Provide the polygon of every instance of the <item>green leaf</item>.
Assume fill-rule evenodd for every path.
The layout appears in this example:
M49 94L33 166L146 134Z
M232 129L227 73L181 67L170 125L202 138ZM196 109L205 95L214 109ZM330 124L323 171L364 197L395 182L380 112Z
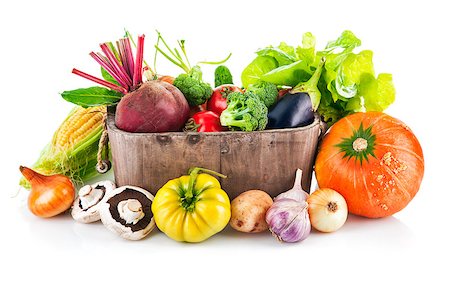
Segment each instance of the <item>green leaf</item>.
M242 72L241 76L242 86L247 87L251 84L257 83L262 75L278 67L278 63L274 57L268 56L257 56Z
M334 102L337 102L339 100L346 100L346 98L341 97L337 91L336 88L335 84L335 80L333 79L328 83L327 88L327 89L330 93ZM328 72L327 73L328 75Z
M324 91L322 95L318 110L318 112L322 117L326 123L330 126L336 122L340 119L345 116L344 108L342 106L342 102L338 101L339 102L335 102L331 99L331 95L326 93L328 91Z
M338 48L341 48L348 52L361 45L361 40L356 37L351 31L347 30L342 33L340 37L333 41L328 42L327 47L326 45L325 51L330 52Z
M295 86L309 79L322 58L326 59L322 74L319 81L318 88L319 92L314 92L315 109L320 98L317 111L329 125L354 112L366 111L384 111L395 99L395 91L392 81L392 76L388 74L381 74L376 77L372 60L373 51L365 50L355 54L353 50L361 45L361 40L355 36L352 32L347 30L342 33L337 39L329 42L323 50L316 49L316 38L309 32L304 34L301 45L295 49L283 42L277 47L270 46L258 51L259 57L269 57L269 59L255 59L244 71L242 75L242 81L245 87L249 84L262 80L279 85ZM265 60L269 65L260 64ZM293 56L297 61L290 62Z
M314 63L316 55L315 54L315 50L316 40L313 34L309 32L303 34L302 42L302 46L298 46L296 50L297 58L297 59L302 60L310 64Z
M377 79L374 78L373 75L363 75L360 86L360 93L364 100L364 105L367 111L384 111L390 105L394 102L395 98L395 90L392 79L392 74L384 73L379 74Z
M270 71L261 76L262 80L278 85L283 85L294 86L301 82L307 81L311 77L312 73L308 64L306 61L299 60L291 64L281 66Z
M289 45L282 41L278 47L279 49L295 59L296 59L296 54L295 49L294 47Z
M325 56L327 60L325 65L325 69L328 71L337 71L338 68L350 53L346 52L342 52L338 54L319 52L318 51L318 55L323 56Z
M104 80L115 84L118 85L120 84L102 67L101 68L101 73Z
M340 95L346 98L351 98L356 96L358 92L358 87L360 83L361 77L364 74L369 74L374 75L374 71L372 59L373 53L369 50L365 50L357 54L348 54L346 58L342 62L338 69L336 79L336 89Z
M286 51L276 47L267 47L263 49L261 49L256 52L258 56L268 56L273 57L277 61L279 66L283 66L292 63L296 61L295 54L295 53L292 55L287 52L291 50L290 49L287 45L282 43L280 46L283 44L283 46Z
M357 96L348 100L348 102L345 102L345 107L346 111L353 112L363 112L365 108L363 104L363 102L362 97Z
M89 107L103 105L113 105L119 102L123 95L121 93L101 87L92 87L88 88L84 88L68 91L64 91L61 95L65 100L84 107Z

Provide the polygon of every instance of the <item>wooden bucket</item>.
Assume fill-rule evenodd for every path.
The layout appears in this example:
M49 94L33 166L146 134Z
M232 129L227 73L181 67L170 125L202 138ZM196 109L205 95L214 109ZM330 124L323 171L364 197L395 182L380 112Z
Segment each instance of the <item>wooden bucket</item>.
M270 130L251 132L230 131L213 133L183 132L149 133L129 133L118 129L115 125L113 112L109 112L107 122L108 133L111 147L115 180L118 186L131 185L142 187L154 194L169 180L187 174L188 169L195 166L209 169L225 174L228 178L220 180L222 187L232 199L242 192L251 189L259 189L267 192L273 197L293 187L296 168L303 169L302 187L309 192L312 174L312 170L319 138L323 128L318 116L311 125L299 128Z

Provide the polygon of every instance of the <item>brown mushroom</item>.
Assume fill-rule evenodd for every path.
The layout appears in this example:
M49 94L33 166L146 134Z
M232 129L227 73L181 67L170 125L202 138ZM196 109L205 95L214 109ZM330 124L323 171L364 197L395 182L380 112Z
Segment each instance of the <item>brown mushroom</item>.
M110 193L100 208L100 214L101 220L106 227L120 236L126 239L133 240L139 240L145 237L154 229L155 225L151 208L154 196L149 192L141 188L133 186L123 186L118 188L117 188Z

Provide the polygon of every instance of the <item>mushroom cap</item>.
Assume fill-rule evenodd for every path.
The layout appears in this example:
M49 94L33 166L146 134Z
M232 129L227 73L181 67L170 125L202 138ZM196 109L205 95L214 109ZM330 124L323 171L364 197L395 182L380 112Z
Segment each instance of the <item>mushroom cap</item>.
M151 193L144 189L137 187L128 185L117 188L111 192L102 204L99 209L101 220L106 227L123 238L131 240L139 240L147 236L155 227L155 223L151 209L151 207L154 197ZM124 214L128 214L129 218L137 217L138 219L132 222L124 217ZM127 212L123 212L125 208Z
M99 208L100 204L104 202L109 193L117 187L114 182L107 180L95 183L91 185L86 185L81 188L80 189L77 197L74 201L71 213L72 217L77 221L83 223L91 223L100 220Z

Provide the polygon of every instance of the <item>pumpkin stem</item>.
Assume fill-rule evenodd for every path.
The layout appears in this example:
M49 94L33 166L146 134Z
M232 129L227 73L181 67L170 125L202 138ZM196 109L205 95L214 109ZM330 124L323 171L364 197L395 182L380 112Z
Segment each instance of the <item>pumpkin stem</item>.
M362 166L363 160L368 161L370 156L376 157L374 152L376 143L376 136L372 132L372 126L366 127L368 128L363 128L362 122L358 129L353 131L353 135L347 138L342 138L341 142L335 145L336 147L340 148L340 152L344 152L344 158L348 158L349 160L353 158L358 161Z
M360 137L356 139L355 140L352 145L353 149L357 152L360 152L366 150L368 146L368 141L365 139Z

